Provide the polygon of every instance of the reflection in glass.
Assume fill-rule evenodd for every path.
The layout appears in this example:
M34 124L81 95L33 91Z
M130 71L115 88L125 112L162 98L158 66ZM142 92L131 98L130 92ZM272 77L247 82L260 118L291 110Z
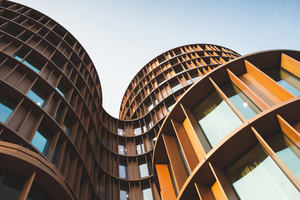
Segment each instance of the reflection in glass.
M231 132L240 125L243 123L241 121L228 105L218 94L215 90L206 97L195 107L193 111L196 118L207 138L212 147L219 143L225 136Z
M142 190L143 196L143 200L153 200L153 198L151 188L147 188Z
M6 100L3 96L1 97L0 98L0 122L1 122L5 123L9 117L12 113L13 111L13 106L9 100Z
M120 190L120 200L128 200L129 198L128 192L124 190Z
M127 166L120 164L119 167L119 177L122 178L127 178Z
M279 84L291 93L296 96L300 96L300 79L291 73L284 69L280 67L277 67L273 68L264 70L265 73L273 79Z
M37 94L37 93L32 90L30 90L27 94L28 97L38 105L38 106L43 107L45 100Z
M249 200L258 199L287 200L294 199L300 199L300 194L297 190L289 180L271 158L265 153L260 145L257 145L249 151L227 169L226 172L234 188L240 199L245 199Z
M279 133L267 140L268 143L273 150L277 155L289 169L296 177L299 181L300 179L300 150L285 134Z
M137 154L141 154L145 153L145 150L144 145L140 140L139 142L136 146L136 152Z
M122 155L125 155L125 149L124 145L120 144L118 146L118 153Z
M261 111L242 91L235 85L230 82L231 83L224 84L221 88L221 89L243 116L248 120L253 117Z
M149 176L149 171L148 170L147 163L143 163L145 164L141 164L139 165L140 177L142 178L148 176Z
M40 73L40 70L36 67L30 63L28 61L24 60L18 56L17 55L13 55L13 57L24 64L37 73Z
M72 123L70 119L67 117L66 117L63 124L62 123L62 128L67 135L70 136L71 134Z
M50 143L48 139L42 134L38 131L37 130L31 142L37 149L45 155L46 155Z

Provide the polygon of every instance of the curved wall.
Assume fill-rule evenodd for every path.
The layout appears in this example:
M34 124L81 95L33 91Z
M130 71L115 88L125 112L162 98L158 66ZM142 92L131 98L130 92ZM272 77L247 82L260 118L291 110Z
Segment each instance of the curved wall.
M0 1L0 8L0 140L0 158L1 162L0 177L1 182L0 193L12 198L31 199L143 199L147 198L160 199L160 195L154 182L151 163L154 144L162 121L174 104L180 97L193 83L219 65L239 56L239 54L221 46L205 44L195 44L179 47L166 52L153 59L138 73L129 86L125 93L120 110L120 116L123 120L112 118L102 107L102 96L100 82L95 68L87 53L77 40L66 30L56 22L43 14L26 6L8 1ZM15 180L8 184L6 180Z
M271 50L251 54L240 57L223 65L207 74L189 89L176 104L161 126L155 147L153 159L154 179L161 194L162 199L280 199L298 199L300 188L299 160L300 150L300 114L300 52L288 50Z

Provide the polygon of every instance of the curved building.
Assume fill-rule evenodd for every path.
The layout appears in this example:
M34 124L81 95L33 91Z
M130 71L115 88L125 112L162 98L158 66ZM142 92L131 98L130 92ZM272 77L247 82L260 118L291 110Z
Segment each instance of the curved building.
M206 44L194 44L178 47L162 54L155 58L139 71L126 90L120 109L120 119L112 118L102 107L102 96L100 82L95 67L87 53L78 41L65 29L55 21L41 13L26 6L8 1L0 1L0 163L0 196L6 199L107 199L136 200L161 199L159 190L155 184L152 169L153 146L164 118L181 96L194 82L210 73L218 66L239 56L236 52L221 46Z
M189 89L175 105L166 118L161 126L155 147L153 158L154 178L162 199L167 200L179 199L183 200L192 199L210 200L215 199L300 199L300 78L300 52L289 50L270 50L246 55L224 64L208 73Z

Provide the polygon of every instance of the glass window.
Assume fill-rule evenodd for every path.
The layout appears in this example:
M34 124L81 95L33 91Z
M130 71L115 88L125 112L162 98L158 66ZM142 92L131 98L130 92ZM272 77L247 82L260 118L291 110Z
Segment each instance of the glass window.
M217 144L226 136L230 133L242 123L241 121L228 105L218 94L215 90L212 92L195 107L193 111L197 120L211 145L213 148Z
M148 170L147 163L144 163L139 165L140 177L142 178L148 176L149 176L149 171Z
M265 73L273 79L279 84L291 93L296 96L300 96L300 79L295 76L289 72L284 69L280 67L277 67L273 68L264 70Z
M2 197L6 197L3 199L19 199L19 197L21 193L21 191L25 183L25 179L23 176L16 174L4 169L0 169L0 193Z
M120 190L120 200L129 200L129 196L127 191L125 190Z
M118 135L123 135L124 131L123 129L118 128Z
M120 164L119 167L119 177L122 178L127 178L127 166L122 164Z
M141 128L139 127L134 129L134 133L135 135L139 135L142 134Z
M32 90L30 90L27 94L28 97L38 105L38 106L43 107L43 106L45 102L45 100L39 95L34 91Z
M60 81L57 87L56 86L56 90L60 93L61 96L66 97L67 91L65 84L61 81Z
M5 123L9 117L12 113L15 106L14 106L10 100L6 99L2 96L0 96L0 121L3 123Z
M55 117L54 117L57 122L61 121L60 120L63 108L62 105L60 105L56 113L55 112Z
M62 126L62 128L67 135L70 136L71 134L72 123L70 119L67 118L66 117Z
M234 106L238 109L243 116L248 120L253 117L261 111L242 91L235 85L230 82L231 83L224 84L221 88L222 90L225 94L230 100Z
M257 145L249 151L227 169L227 174L236 192L240 199L270 199L274 200L291 199L300 199L300 194L297 190L289 180L275 163L264 151L260 145Z
M59 93L61 96L65 97L64 93L58 88L55 89L59 92Z
M276 154L296 177L299 181L300 179L300 150L286 135L282 133L279 133L274 136L268 139L267 142Z
M145 148L143 143L139 141L139 142L136 146L136 152L137 154L141 154L145 153Z
M153 198L151 188L146 188L142 190L143 198L143 200L153 200Z
M153 104L149 104L148 107L148 112L149 112L154 108Z
M200 76L196 75L198 76L196 76L192 78L194 82L198 82L196 81L200 80Z
M50 142L48 138L38 130L37 130L31 142L37 149L45 155L46 155L50 144Z
M181 90L181 84L179 83L176 85L170 86L172 87L172 91L175 92L179 90L180 88Z
M18 56L17 55L13 55L13 57L24 64L37 73L40 73L40 69L39 69L35 66L31 64L31 63L26 60L24 60Z
M124 145L120 144L118 146L118 153L122 155L126 155L125 154L126 149L125 149Z

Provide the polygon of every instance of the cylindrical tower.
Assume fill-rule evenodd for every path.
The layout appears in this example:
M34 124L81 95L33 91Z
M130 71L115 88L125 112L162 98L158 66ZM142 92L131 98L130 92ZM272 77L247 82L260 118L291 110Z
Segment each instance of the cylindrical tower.
M95 68L90 58L84 49L74 37L58 23L41 13L23 5L7 1L0 1L0 122L0 159L1 165L0 178L1 184L0 188L1 198L10 199L66 199L94 199L98 196L99 184L98 175L104 173L98 164L100 147L99 126L101 117L102 105L100 82Z
M240 57L217 68L206 75L189 89L175 105L161 126L155 147L153 161L154 179L161 194L162 199L200 199L204 200L213 199L300 199L300 175L299 171L300 161L300 65L300 52L288 50L271 50L251 54Z
M155 58L143 67L135 77L126 91L120 109L120 119L113 118L102 107L102 98L100 82L95 68L87 53L77 40L65 29L55 21L41 13L26 6L8 1L0 1L0 150L0 195L5 194L6 199L119 199L123 200L134 199L160 199L160 193L156 186L153 178L152 161L153 149L156 138L164 118L185 91L196 81L204 77L218 66L239 56L236 52L221 46L208 44L194 44L177 47L162 54Z

